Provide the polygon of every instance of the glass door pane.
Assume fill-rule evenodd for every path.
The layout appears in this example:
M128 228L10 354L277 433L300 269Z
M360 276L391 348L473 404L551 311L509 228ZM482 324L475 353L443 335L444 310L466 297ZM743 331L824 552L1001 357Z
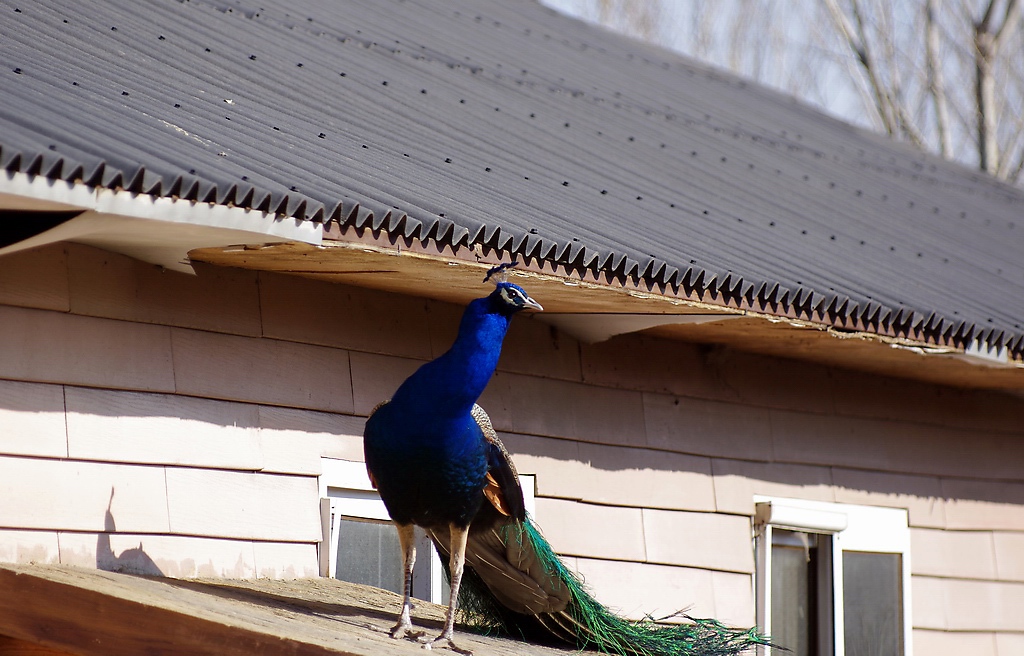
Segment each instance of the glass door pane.
M902 559L901 554L844 551L842 555L845 638L845 656L903 656Z
M775 529L772 533L771 560L771 621L770 634L775 643L790 650L793 656L821 656L831 651L822 651L822 643L827 644L826 636L822 635L820 616L823 601L827 607L831 605L831 599L823 599L822 591L831 587L823 586L822 575L827 558L819 546L819 539L816 534Z

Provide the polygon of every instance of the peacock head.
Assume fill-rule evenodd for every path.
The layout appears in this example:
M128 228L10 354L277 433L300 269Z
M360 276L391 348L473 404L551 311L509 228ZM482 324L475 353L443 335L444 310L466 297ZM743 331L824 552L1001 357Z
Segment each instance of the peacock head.
M499 265L489 270L483 282L494 279L496 286L495 291L488 297L493 309L502 314L509 316L519 311L527 308L542 311L543 307L533 299L520 287L507 281L508 271L518 265L518 261L514 260L512 262Z
M521 287L506 281L498 282L495 290L489 297L492 307L501 314L510 315L527 308L542 311L543 307L526 293Z

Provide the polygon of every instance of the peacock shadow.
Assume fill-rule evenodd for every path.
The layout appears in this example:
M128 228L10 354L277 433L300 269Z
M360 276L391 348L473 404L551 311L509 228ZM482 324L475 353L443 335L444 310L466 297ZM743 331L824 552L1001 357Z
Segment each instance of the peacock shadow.
M104 531L98 535L96 551L96 568L101 570L120 573L150 576L163 576L164 574L152 559L144 550L141 541L137 548L126 549L119 554L114 553L111 543L111 536L116 534L116 525L112 511L112 506L115 490L112 486L108 507L105 514Z

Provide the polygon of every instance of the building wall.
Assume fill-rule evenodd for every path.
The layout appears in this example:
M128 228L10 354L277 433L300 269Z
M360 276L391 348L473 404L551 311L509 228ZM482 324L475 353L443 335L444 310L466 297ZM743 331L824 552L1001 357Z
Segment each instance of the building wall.
M0 510L0 559L129 568L174 576L313 576L321 531L317 498L321 456L360 460L362 421L421 362L442 353L454 335L461 307L275 274L200 267L198 277L166 272L122 256L71 244L0 258ZM752 532L753 494L908 508L912 532L914 650L920 654L1018 654L1024 647L1024 397L944 388L639 336L585 346L530 317L513 323L497 374L481 401L523 472L537 474L537 520L552 543L582 573L601 599L631 615L666 615L681 607L743 626L754 622Z

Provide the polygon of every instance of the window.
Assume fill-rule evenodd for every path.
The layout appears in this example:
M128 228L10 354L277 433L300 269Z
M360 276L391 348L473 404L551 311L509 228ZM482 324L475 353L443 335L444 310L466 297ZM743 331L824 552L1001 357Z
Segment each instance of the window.
M319 556L321 575L374 586L402 593L402 561L397 533L377 492L371 486L364 463L322 457L322 474L320 478L320 490L323 539ZM445 574L447 563L443 564L424 532L417 528L417 561L414 571L412 594L418 598L442 604L448 603L448 586ZM528 513L534 511L534 476L520 475Z
M910 656L911 651L909 533L906 510L759 497L756 504L757 606L758 623L781 646L790 649L793 656Z

